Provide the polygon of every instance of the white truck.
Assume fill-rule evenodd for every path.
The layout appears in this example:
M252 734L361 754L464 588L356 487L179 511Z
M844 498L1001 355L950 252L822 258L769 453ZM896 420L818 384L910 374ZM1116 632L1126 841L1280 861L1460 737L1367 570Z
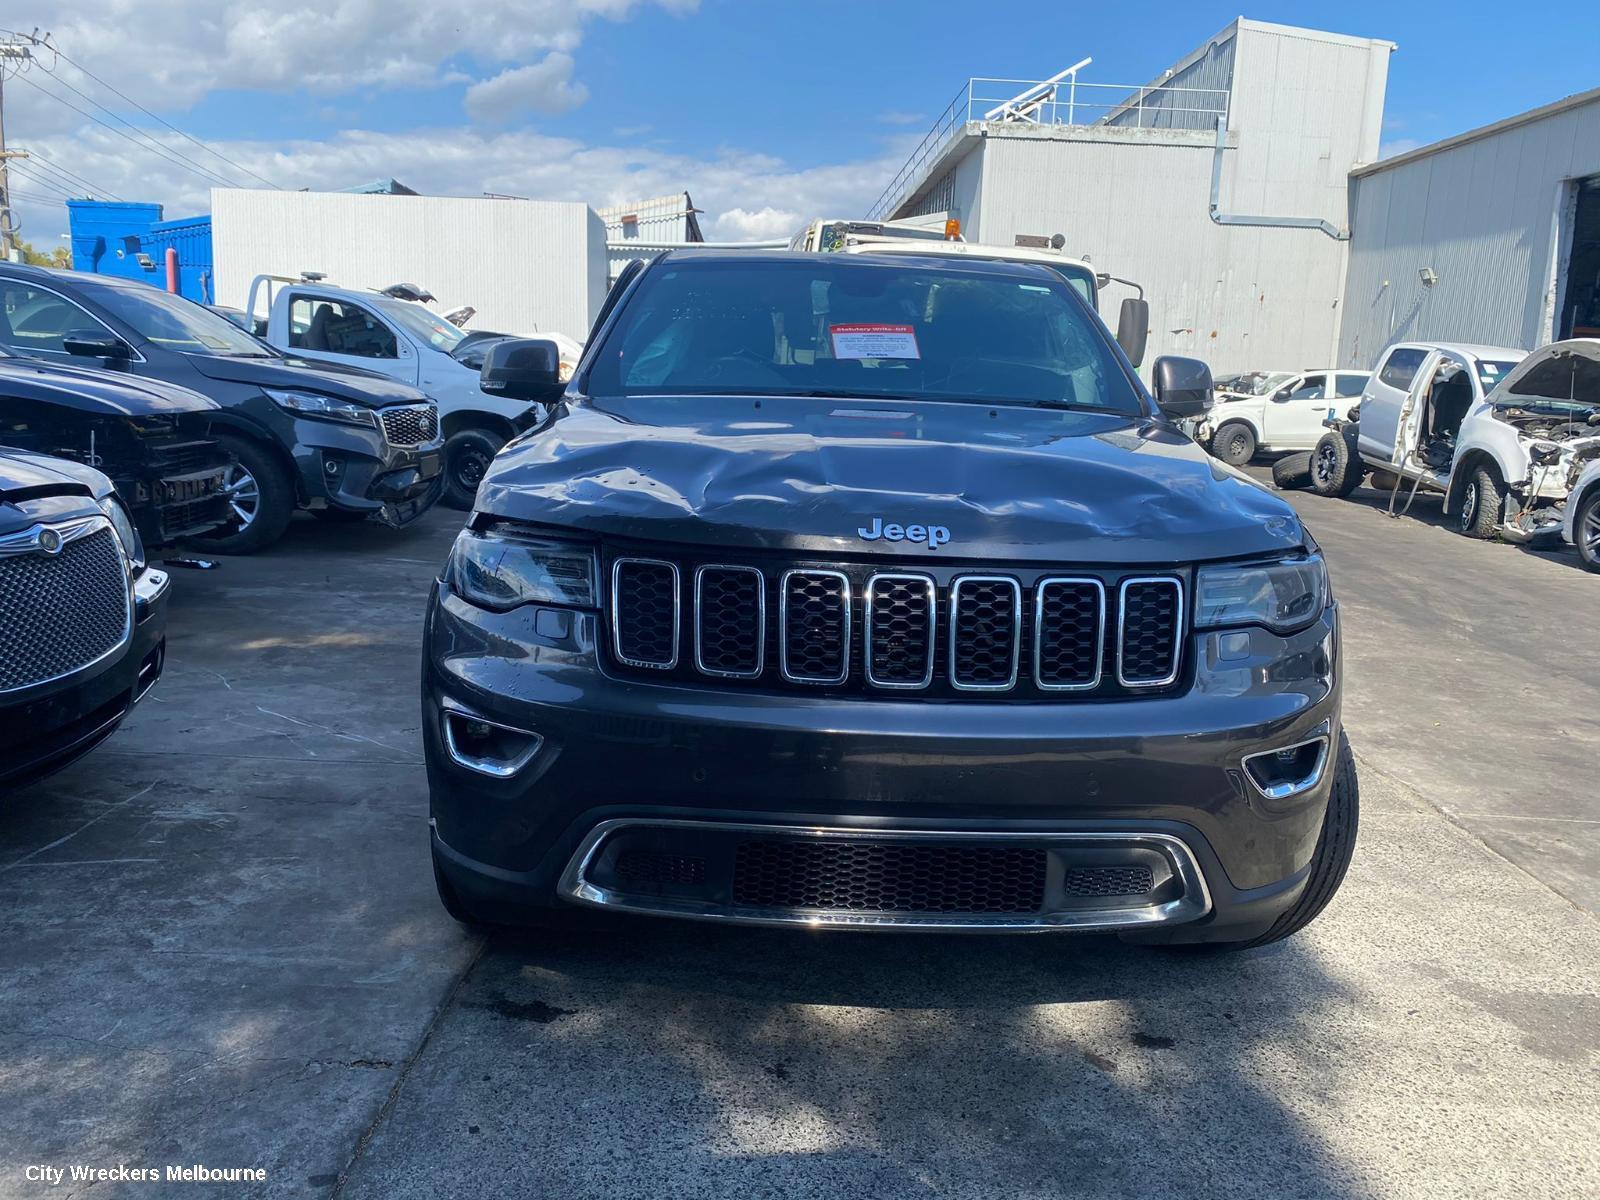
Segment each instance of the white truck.
M1335 417L1312 453L1312 488L1325 495L1350 495L1370 469L1390 492L1389 510L1393 513L1401 491L1408 490L1406 509L1420 489L1443 493L1445 514L1454 515L1459 532L1479 539L1502 535L1517 543L1560 534L1565 526L1582 551L1580 509L1591 507L1600 488L1600 473L1591 470L1600 459L1600 339L1578 339L1550 344L1530 354L1519 349L1443 343L1401 343L1386 350L1364 392L1354 419Z
M1311 450L1325 431L1324 420L1361 395L1370 372L1328 368L1305 371L1262 373L1253 377L1241 388L1218 392L1212 409L1194 432L1195 439L1224 461L1235 466L1244 466L1259 452L1289 452Z
M1063 254L1064 239L1058 233L1042 246L1003 246L962 241L955 221L932 226L918 221L881 222L826 219L813 221L791 239L789 248L794 251L890 254L955 257L984 261L1025 262L1046 266L1061 275L1097 315L1100 290L1112 280L1136 289L1138 295L1123 300L1114 336L1134 367L1141 365L1148 339L1149 307L1138 284L1096 271L1090 262Z
M420 389L437 403L444 438L442 503L469 510L479 482L499 449L514 436L544 419L544 407L493 394L480 388L479 371L487 346L510 335L463 330L421 301L428 294L413 285L397 285L381 293L336 287L312 272L296 278L260 274L252 282L240 324L256 331L271 345L298 358L338 363L390 376ZM540 333L539 338L557 343L563 379L569 378L582 352L579 343L559 333Z

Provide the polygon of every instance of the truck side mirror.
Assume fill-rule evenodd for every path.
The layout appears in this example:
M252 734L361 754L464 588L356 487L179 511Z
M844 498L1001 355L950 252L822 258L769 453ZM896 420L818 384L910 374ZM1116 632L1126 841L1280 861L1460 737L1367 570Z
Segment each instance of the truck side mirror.
M1149 326L1149 304L1144 299L1130 297L1123 300L1120 308L1116 339L1122 350L1134 367L1140 366L1146 351Z
M62 335L62 347L65 352L74 356L121 360L131 358L131 348L123 341L112 334L91 329L69 331Z
M1163 356L1156 359L1153 368L1153 387L1158 406L1167 417L1174 419L1202 416L1210 407L1212 402L1212 377L1208 365L1199 360L1173 356Z
M506 339L487 347L480 371L480 387L484 392L532 403L553 404L566 386L560 380L560 352L555 342L544 339Z

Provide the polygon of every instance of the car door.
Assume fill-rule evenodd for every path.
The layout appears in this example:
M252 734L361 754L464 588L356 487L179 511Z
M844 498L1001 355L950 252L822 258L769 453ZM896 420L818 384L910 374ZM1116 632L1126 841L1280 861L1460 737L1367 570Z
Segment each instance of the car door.
M287 297L287 322L282 349L293 355L378 372L414 386L418 383L419 357L407 338L373 309L345 298L297 290Z
M1381 359L1361 396L1358 447L1363 454L1385 462L1394 462L1401 415L1420 370L1429 353L1425 348L1414 346L1397 346L1390 349Z
M1307 374L1274 392L1268 401L1264 415L1266 447L1275 450L1297 450L1310 449L1323 432L1322 423L1328 408L1329 373L1324 372Z

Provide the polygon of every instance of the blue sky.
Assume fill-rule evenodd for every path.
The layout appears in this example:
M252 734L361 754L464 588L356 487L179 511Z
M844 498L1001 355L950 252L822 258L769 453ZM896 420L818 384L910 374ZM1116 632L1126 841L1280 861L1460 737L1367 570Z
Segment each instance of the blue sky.
M1239 4L1156 2L995 6L902 0L481 0L455 6L440 0L278 0L177 0L132 16L126 0L79 0L68 9L27 13L97 80L57 61L55 78L34 75L57 99L32 86L7 85L10 140L124 198L162 200L174 216L206 207L208 182L65 109L60 96L118 123L59 85L69 82L169 145L235 178L240 172L186 144L104 89L103 80L248 168L286 186L335 187L391 174L423 190L471 194L487 190L582 199L597 204L688 187L716 235L770 235L793 216L859 212L969 75L1040 79L1087 55L1095 58L1084 79L1119 84L1141 83L1227 25ZM1466 2L1316 6L1268 2L1248 5L1245 16L1393 40L1384 136L1386 152L1422 144L1600 84L1600 5L1506 5ZM35 226L61 222L40 200L56 194L36 173L22 208Z

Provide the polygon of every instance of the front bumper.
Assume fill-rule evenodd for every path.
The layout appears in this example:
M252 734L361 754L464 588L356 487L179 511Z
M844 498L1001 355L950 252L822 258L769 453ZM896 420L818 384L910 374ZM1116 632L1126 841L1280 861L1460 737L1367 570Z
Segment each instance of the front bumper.
M135 621L131 639L119 657L34 692L19 693L0 706L0 794L39 780L73 763L108 738L158 680L164 665L166 605L169 577L162 571L147 567L135 580Z
M427 620L423 713L436 853L447 881L468 903L499 910L566 900L630 907L584 889L617 890L578 870L601 823L682 821L920 838L931 843L973 835L1050 848L1112 835L1128 844L1181 845L1201 876L1204 907L1183 906L1167 920L993 922L996 927L1134 929L1163 940L1254 936L1295 900L1304 884L1331 787L1330 768L1304 793L1273 801L1253 786L1242 767L1244 756L1321 736L1338 745L1337 609L1300 634L1192 635L1195 681L1182 695L1148 699L1028 704L827 699L619 680L600 668L594 615L530 606L504 615L477 610L436 585ZM447 704L543 739L524 766L502 779L463 766L446 746L442 707ZM677 915L742 919L732 904ZM1052 848L1051 872L1073 865L1071 857ZM806 924L867 924L803 915ZM1183 874L1178 853L1168 855L1172 875Z
M294 423L294 456L307 505L312 508L328 507L371 514L393 525L406 525L423 514L438 497L442 482L442 439L436 439L413 447L393 446L376 430L298 418Z

